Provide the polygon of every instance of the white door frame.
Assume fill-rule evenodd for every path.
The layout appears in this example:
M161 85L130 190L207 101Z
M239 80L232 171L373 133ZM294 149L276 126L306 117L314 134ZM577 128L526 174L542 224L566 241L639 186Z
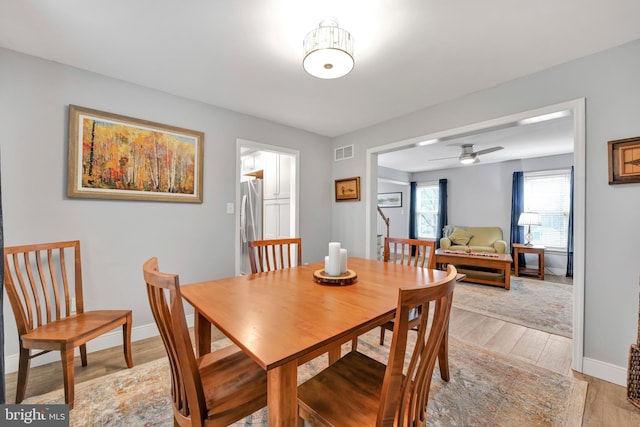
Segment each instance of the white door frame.
M242 139L236 139L236 162L235 195L235 240L235 274L240 275L240 256L241 248L238 236L240 235L240 214L239 210L240 202L240 175L242 170L241 157L241 148L249 148L258 151L267 151L291 155L294 159L291 170L291 183L292 187L291 191L290 206L291 225L290 236L299 236L299 181L300 151L291 149Z
M466 126L460 127L367 149L366 160L365 191L364 198L366 213L365 253L367 258L371 258L371 254L375 252L375 241L371 238L376 232L375 228L376 223L375 218L376 212L375 205L377 190L377 157L379 153L393 151L412 146L423 141L447 137L451 137L469 132L476 132L514 123L527 118L564 110L571 110L573 115L574 151L574 257L573 297L572 369L583 373L584 341L584 306L585 254L586 225L585 221L586 201L586 190L585 177L586 173L585 102L584 97L574 100L548 106Z

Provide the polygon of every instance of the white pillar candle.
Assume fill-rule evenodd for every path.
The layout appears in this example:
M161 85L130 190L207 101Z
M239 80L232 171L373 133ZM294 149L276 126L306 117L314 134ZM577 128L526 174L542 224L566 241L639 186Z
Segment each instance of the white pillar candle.
M346 273L347 271L347 250L345 249L340 249L340 272L342 273Z
M329 242L329 251L328 258L329 256L328 265L328 269L325 270L329 276L338 276L340 273L340 242Z
M324 266L324 270L325 274L329 274L326 272L328 271L330 267L329 266L329 256L325 256Z

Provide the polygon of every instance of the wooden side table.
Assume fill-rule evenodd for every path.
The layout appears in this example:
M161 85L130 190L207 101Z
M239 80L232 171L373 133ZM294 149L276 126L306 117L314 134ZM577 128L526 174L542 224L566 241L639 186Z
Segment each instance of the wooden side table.
M545 246L533 245L529 246L519 243L511 243L514 250L515 276L517 277L523 274L534 275L539 276L540 280L544 280L544 256ZM529 253L538 255L538 269L527 268L519 265L519 253Z

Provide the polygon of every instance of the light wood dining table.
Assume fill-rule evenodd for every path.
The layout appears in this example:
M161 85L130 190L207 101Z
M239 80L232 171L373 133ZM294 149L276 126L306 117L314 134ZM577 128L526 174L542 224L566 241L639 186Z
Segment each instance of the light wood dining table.
M399 288L426 285L446 278L446 272L359 258L349 258L347 267L357 273L357 282L348 286L323 285L314 281L313 272L324 267L324 263L314 264L245 276L240 276L208 281L180 286L183 298L194 307L195 317L196 349L199 356L209 352L211 347L211 323L254 360L260 366L267 371L267 398L269 426L298 426L297 407L297 365L328 352L330 363L340 358L340 345L394 318L397 305Z

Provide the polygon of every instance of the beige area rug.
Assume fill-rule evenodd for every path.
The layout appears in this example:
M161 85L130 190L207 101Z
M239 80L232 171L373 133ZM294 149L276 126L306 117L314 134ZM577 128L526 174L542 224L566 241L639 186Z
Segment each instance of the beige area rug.
M552 426L575 427L581 426L588 383L468 345L450 338L450 361L451 381L447 383L442 380L437 367L434 374L428 412L428 426L444 427L449 426ZM161 359L76 385L75 393L76 397L75 407L71 412L71 426L173 426L170 396L170 377L167 359ZM390 344L378 345L379 333L377 329L360 337L359 351L386 363ZM299 367L299 381L303 381L326 366L326 355ZM63 391L59 390L43 395L29 398L23 403L40 404L59 404L63 402ZM264 409L232 426L267 426L267 413ZM217 348L229 342L225 339L214 343Z
M572 338L573 286L569 285L512 276L510 290L493 286L459 282L456 286L454 293L453 305L458 308L503 320L568 338Z

